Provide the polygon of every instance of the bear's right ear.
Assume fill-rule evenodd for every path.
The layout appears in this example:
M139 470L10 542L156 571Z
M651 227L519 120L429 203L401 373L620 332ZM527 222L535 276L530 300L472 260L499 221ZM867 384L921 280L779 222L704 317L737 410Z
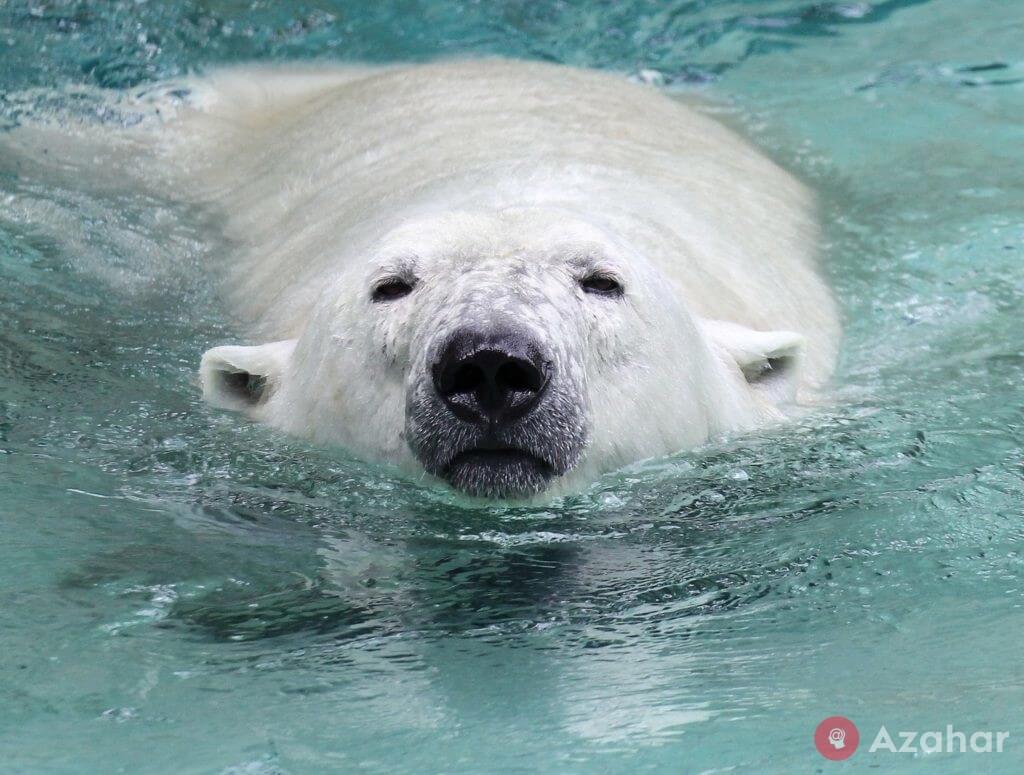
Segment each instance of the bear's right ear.
M222 346L209 349L202 357L199 373L204 399L218 408L241 411L253 408L267 399L279 383L288 361L295 347L296 340L286 340L255 346Z

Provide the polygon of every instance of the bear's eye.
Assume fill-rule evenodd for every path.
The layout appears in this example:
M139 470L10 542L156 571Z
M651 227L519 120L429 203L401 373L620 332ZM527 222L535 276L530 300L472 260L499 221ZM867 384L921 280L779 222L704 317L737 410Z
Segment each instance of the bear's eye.
M396 300L405 296L412 292L415 283L399 278L390 278L380 282L374 286L372 293L372 300L375 302L384 302Z
M601 273L596 273L583 278L580 282L581 287L585 292L599 295L612 296L621 296L624 291L622 284L614 277L610 275Z

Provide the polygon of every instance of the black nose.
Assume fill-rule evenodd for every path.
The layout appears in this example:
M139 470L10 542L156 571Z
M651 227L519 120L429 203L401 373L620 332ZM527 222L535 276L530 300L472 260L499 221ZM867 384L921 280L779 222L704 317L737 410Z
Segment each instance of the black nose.
M440 353L433 367L433 380L437 392L456 416L470 422L507 423L525 416L537 403L548 381L549 367L539 346L523 333L509 330L486 332L464 329L456 332Z

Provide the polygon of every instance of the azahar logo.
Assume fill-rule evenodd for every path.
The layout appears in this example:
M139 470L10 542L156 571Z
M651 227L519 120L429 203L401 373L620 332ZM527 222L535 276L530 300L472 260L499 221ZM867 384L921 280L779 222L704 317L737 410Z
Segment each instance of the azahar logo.
M849 758L856 750L860 742L859 733L853 722L842 716L832 716L825 719L817 726L814 736L814 744L821 755L830 760L839 761Z

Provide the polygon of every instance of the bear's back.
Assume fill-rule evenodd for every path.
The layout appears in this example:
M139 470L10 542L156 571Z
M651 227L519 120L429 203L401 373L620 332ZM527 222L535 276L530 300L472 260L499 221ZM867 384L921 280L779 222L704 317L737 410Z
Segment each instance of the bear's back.
M809 336L807 366L812 382L828 376L835 353L838 328L834 303L814 268L816 233L811 197L797 181L733 133L699 111L648 87L605 73L537 63L484 60L382 68L232 69L191 83L196 109L185 112L177 129L191 188L223 209L229 234L240 246L233 282L239 304L268 335L294 336L313 304L309 290L337 271L359 273L359 263L382 235L409 217L446 210L535 206L566 207L631 231L626 237L674 283L698 314L764 329L792 329Z

